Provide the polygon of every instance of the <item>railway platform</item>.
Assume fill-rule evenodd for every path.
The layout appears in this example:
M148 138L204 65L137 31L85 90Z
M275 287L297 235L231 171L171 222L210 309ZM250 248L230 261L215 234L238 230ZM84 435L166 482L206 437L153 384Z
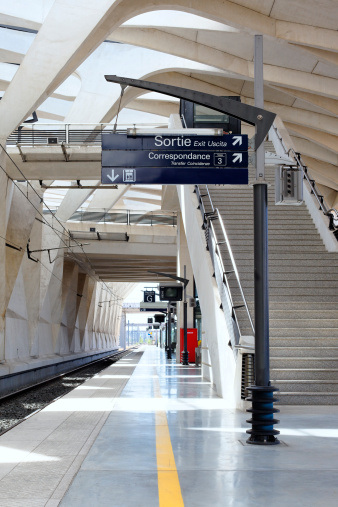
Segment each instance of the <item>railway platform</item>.
M200 367L179 365L166 359L163 351L151 345L126 354L122 359L0 437L0 507L7 507L178 507L246 507L267 505L271 507L300 506L336 506L337 496L338 448L337 407L282 406L280 416L281 444L276 446L259 446L246 444L247 415L230 407L216 395L211 383L202 378Z

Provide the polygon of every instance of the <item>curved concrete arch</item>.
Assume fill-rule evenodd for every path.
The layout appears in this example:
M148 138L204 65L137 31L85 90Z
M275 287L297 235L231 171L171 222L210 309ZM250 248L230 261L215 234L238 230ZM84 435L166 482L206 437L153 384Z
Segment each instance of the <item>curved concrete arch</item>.
M318 94L310 93L306 91L293 89L293 88L278 86L270 85L274 88L296 98L299 98L303 100L320 108L327 113L332 113L330 114L338 115L338 100L331 98L322 96Z
M302 157L302 158L305 163L311 170L311 175L315 177L316 181L325 185L338 192L338 170L337 166L318 160L320 159L310 157L306 155Z
M312 126L323 132L338 136L338 119L332 116L320 114L295 107L290 107L271 102L265 101L265 108L279 115L284 122L288 122L295 125ZM244 98L243 101L250 105L254 105L254 101L251 99Z
M333 152L330 150L301 137L296 136L292 135L291 138L295 146L297 152L301 153L312 158L315 158L322 161L333 165L338 166L338 154Z
M165 116L169 118L171 114L179 114L179 102L160 100L139 99L135 99L127 104L126 108L139 111L148 112L161 116Z
M276 35L276 21L265 15L257 13L247 8L225 0L220 4L215 0L205 2L199 1L192 4L186 0L176 0L172 3L165 3L161 0L140 0L135 7L135 1L128 0L116 1L107 1L94 7L89 1L74 0L70 5L56 0L50 10L42 26L17 73L7 90L1 105L0 110L3 115L9 118L0 131L0 138L6 137L27 115L29 111L37 108L45 98L49 96L79 65L103 41L105 37L126 20L138 14L151 10L173 8L204 16L217 21L225 21L246 29L272 36ZM16 102L21 82L28 82L24 101ZM326 93L335 95L329 80L324 87L330 90ZM34 70L39 74L39 69L43 70L38 81L33 79ZM312 80L319 84L315 75ZM62 31L59 25L62 21Z
M168 54L164 55L156 51L141 48L136 46L116 44L103 44L76 70L81 79L81 88L66 119L69 123L74 122L93 123L100 122L114 100L119 100L120 86L107 83L104 76L112 67L110 62L114 62L113 69L118 74L128 74L135 78L139 78L140 73L149 75L161 68L182 68L187 71L196 70L200 72L204 70L219 72L210 65L196 63L186 58L179 59L175 56Z
M121 42L134 44L166 53L174 54L179 57L183 57L189 54L189 58L200 63L208 64L231 73L239 75L243 77L253 79L254 70L252 62L243 58L221 50L210 47L174 34L169 33L164 31L151 29L149 30L121 27L114 32L112 36ZM312 92L316 92L333 97L337 96L336 87L336 80L328 77L315 75L310 72L302 71L275 65L264 64L264 74L265 80L270 82L275 85L293 86L301 90L306 89Z
M313 128L298 125L285 122L285 126L290 133L294 133L299 135L325 148L327 148L335 153L338 153L338 136L333 135L322 132Z

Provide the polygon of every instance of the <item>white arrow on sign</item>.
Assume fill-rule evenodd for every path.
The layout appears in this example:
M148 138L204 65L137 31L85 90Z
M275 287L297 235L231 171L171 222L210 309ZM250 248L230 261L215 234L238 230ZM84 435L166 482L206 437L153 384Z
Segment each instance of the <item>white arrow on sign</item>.
M234 136L233 139L232 145L235 146L237 144L242 145L242 137L240 136Z
M115 177L114 172L114 170L111 171L111 177L108 173L107 175L107 179L108 178L113 182L119 177L118 173Z
M233 155L233 159L232 161L233 163L240 162L241 164L242 160L242 153L234 153Z

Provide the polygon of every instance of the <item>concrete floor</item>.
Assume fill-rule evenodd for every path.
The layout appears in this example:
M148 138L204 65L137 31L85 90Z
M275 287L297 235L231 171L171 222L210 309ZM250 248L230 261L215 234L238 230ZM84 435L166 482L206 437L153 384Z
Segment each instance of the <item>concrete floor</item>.
M199 368L187 367L166 362L163 350L145 346L145 352L112 410L74 480L60 505L64 507L177 507L235 507L336 506L338 495L338 407L326 406L316 407L282 406L279 425L281 445L275 447L246 445L247 415L226 407L223 400L217 397L210 384L202 379Z
M131 376L139 359L142 354L131 353L119 361L34 415L0 437L0 507L57 507L60 503L74 477L112 410L115 403Z

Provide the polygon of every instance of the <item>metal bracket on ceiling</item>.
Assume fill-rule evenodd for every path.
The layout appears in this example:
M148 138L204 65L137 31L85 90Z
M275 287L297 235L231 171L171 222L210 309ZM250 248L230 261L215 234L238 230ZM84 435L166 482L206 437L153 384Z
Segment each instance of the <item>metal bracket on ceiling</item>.
M228 98L209 94L170 85L142 80L133 79L112 75L105 75L105 79L109 82L117 83L121 85L127 85L156 92L186 100L196 103L227 114L256 127L255 146L256 150L263 142L276 116L275 114L264 109L242 103Z
M20 154L22 161L22 162L26 162L27 160L26 156L22 151L21 146L18 142L17 145L16 145Z
M61 145L62 150L64 157L65 161L68 162L70 157L70 156L67 152L66 146L64 142L62 142Z

